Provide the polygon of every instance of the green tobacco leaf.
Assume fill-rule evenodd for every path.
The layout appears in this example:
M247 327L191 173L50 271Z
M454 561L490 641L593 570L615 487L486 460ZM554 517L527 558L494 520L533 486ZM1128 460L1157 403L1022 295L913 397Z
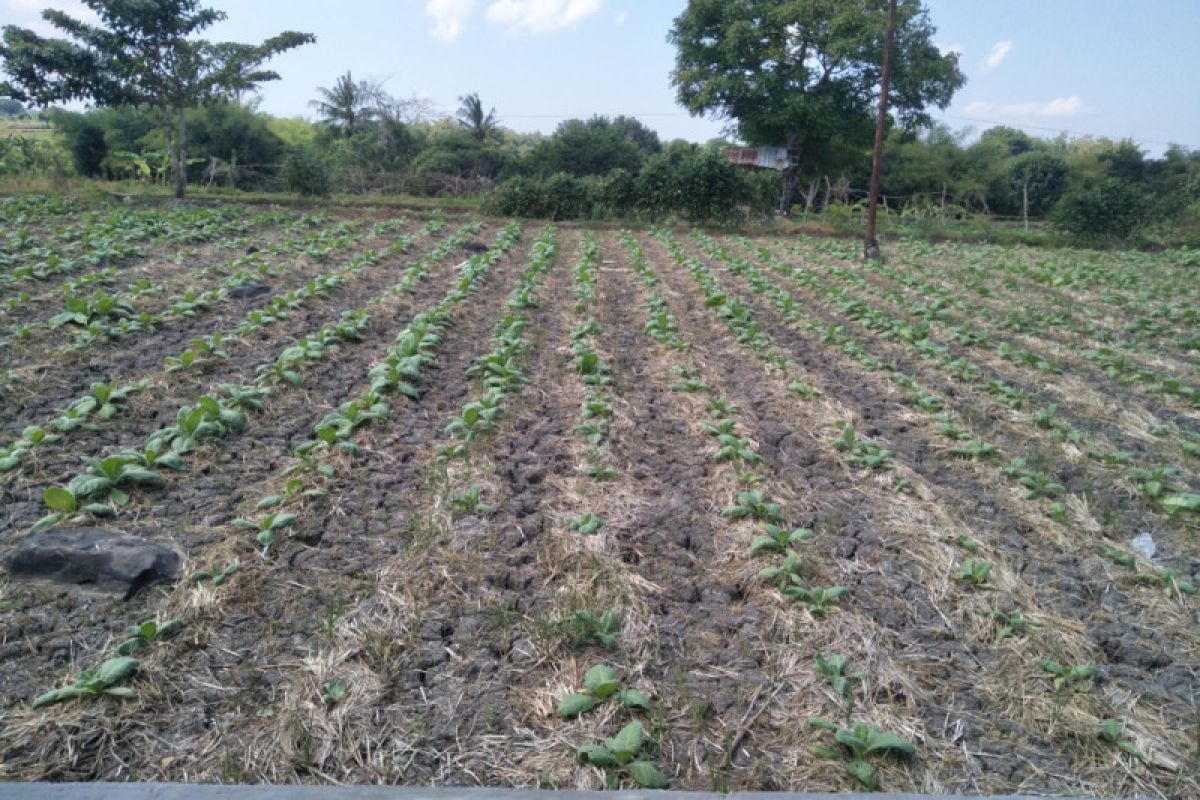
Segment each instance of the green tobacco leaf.
M570 693L562 698L555 712L557 716L564 718L573 718L592 709L601 701L593 696L574 693Z
M867 762L862 760L855 760L846 765L846 772L857 780L870 791L876 791L879 787L879 779L877 770Z
M585 676L584 687L597 697L601 699L607 699L619 689L619 680L615 672L609 667L605 665L595 665L588 670Z
M668 785L668 780L659 770L654 763L647 761L634 761L627 766L629 773L642 788L653 789L665 789Z
M867 740L867 748L863 753L867 754L875 752L898 752L910 756L916 756L916 748L909 742L893 734L873 730Z
M63 513L70 513L76 510L76 498L70 491L62 487L48 487L44 492L44 501L47 507L55 511Z
M1163 509L1171 513L1182 511L1200 511L1200 494L1172 494L1160 499L1159 502Z
M618 693L617 697L620 702L627 707L634 708L638 708L649 711L651 707L649 698L641 692L631 689L627 689Z
M618 766L618 761L605 747L598 745L591 745L582 747L577 750L577 756L581 761L585 761L597 767L613 767Z
M84 690L74 686L69 686L52 690L40 695L32 701L32 708L38 708L78 697L85 693Z
M104 662L96 672L95 678L96 682L108 686L119 683L129 678L136 672L139 663L136 659L128 657L118 657Z
M645 738L645 732L640 722L634 721L622 728L615 737L605 740L605 748L619 759L623 757L627 758L633 756L640 750Z

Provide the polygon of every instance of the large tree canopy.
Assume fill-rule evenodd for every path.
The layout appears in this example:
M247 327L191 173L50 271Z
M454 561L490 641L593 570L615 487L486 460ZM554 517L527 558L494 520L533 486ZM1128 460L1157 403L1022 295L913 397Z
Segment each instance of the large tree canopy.
M287 31L256 45L227 42L214 43L192 37L226 17L224 12L200 7L198 0L82 0L101 19L98 25L86 24L61 11L46 9L42 17L70 38L44 38L30 30L6 25L0 45L0 61L11 80L0 84L0 94L39 105L82 99L102 106L121 105L158 107L168 120L173 114L177 130L173 141L168 127L168 145L175 157L176 195L182 197L186 187L186 108L251 90L263 82L279 79L277 72L261 69L261 64L276 54L316 40L311 34Z
M671 76L680 102L693 114L727 119L740 138L753 145L789 147L801 162L819 163L833 145L853 141L869 144L880 79L887 17L887 0L690 0L686 9L675 21L668 38L677 48L676 67ZM935 31L921 0L899 1L888 105L903 126L929 123L928 106L945 107L965 81L954 53L941 53L931 39ZM799 166L786 175L782 211L787 209Z

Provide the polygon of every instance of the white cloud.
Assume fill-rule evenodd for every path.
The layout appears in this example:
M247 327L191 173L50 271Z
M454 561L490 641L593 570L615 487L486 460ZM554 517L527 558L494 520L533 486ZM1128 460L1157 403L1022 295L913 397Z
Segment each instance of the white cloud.
M935 43L935 45L941 54L944 55L952 53L956 54L961 59L965 52L965 47L959 43Z
M618 25L622 25L628 20L629 16L629 10L620 10L615 16L615 20Z
M447 42L456 40L461 34L468 18L473 12L475 5L475 0L428 0L425 13L435 19L434 36Z
M1014 42L1010 40L1006 40L995 43L984 61L982 69L986 72L990 72L996 69L1004 61L1014 48Z
M985 101L973 101L967 105L965 112L968 116L987 118L1057 118L1089 114L1091 110L1077 94L1062 98L1056 98L1043 103L1033 102L1004 104Z
M496 0L487 8L486 15L490 21L518 28L523 28L531 32L540 33L564 28L598 11L603 0Z

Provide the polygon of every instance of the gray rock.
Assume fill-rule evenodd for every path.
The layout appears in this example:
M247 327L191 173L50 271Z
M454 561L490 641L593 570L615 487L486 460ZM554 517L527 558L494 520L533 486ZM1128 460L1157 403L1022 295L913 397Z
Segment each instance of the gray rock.
M11 580L39 580L62 584L84 586L118 594L127 599L150 585L173 582L178 579L183 561L182 554L168 545L128 535L122 532L95 528L56 528L28 536L19 543L16 549L4 557L3 564Z
M262 284L256 285L246 285L233 288L229 290L228 295L231 299L249 299L268 294L272 291L270 286Z

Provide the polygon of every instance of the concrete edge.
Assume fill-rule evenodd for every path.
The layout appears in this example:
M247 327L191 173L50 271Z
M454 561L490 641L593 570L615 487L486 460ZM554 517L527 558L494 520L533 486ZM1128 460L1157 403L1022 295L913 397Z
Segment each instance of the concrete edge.
M930 795L879 793L786 793L760 792L722 795L714 793L666 791L571 791L477 788L426 788L373 786L217 785L144 783L0 783L0 800L719 800L979 800L1045 800L1037 797L1008 795L998 796Z

